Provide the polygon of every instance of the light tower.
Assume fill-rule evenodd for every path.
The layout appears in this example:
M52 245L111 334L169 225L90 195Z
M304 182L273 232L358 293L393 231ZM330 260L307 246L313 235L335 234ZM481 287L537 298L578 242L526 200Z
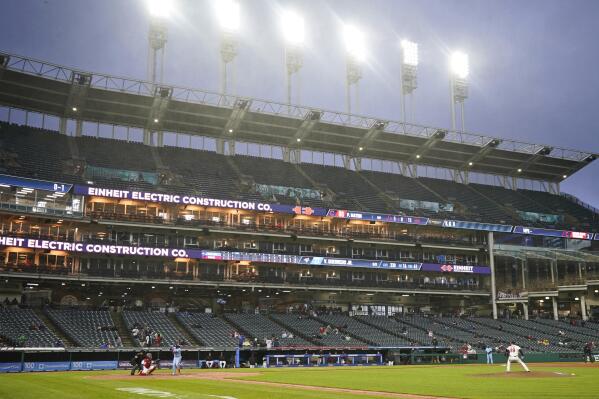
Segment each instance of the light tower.
M220 49L221 59L221 92L226 95L230 90L234 91L235 83L235 69L233 63L237 54L237 33L239 29L240 19L240 5L234 0L215 0L216 15L222 30L221 45ZM230 82L229 81L228 67L231 63Z
M300 103L300 77L299 72L303 64L303 48L305 36L304 21L303 17L291 10L287 10L281 16L281 26L285 42L285 49L286 85L286 99L289 106L292 102L292 85L294 74L297 80L295 93L296 97L295 102Z
M167 20L170 16L173 9L173 0L147 0L148 11L150 15L150 22L148 38L149 47L147 64L148 80L152 83L154 92L159 91L159 85L163 82L164 72L164 63L165 47L167 40ZM161 145L163 137L162 132L158 130L153 126L147 126L144 130L143 142L147 145L151 145L155 132L156 134L156 144ZM158 126L158 120L156 120L156 126Z
M456 104L460 105L461 121L461 131L465 131L465 123L464 102L468 97L468 85L467 78L469 74L469 62L468 55L459 51L455 51L451 56L450 61L451 83L450 88L450 95L452 126L452 130L456 131Z
M150 23L148 39L149 46L148 57L148 80L154 84L163 82L164 55L165 45L167 41L167 28L166 21L172 10L173 4L172 0L148 0L148 10L151 18Z
M400 42L402 50L401 75L401 97L402 119L405 123L408 119L406 113L406 96L409 95L411 96L413 92L417 87L417 68L419 60L418 55L418 44L405 39Z
M355 89L355 108L359 113L359 82L362 77L362 63L365 59L366 53L364 38L363 33L353 25L344 25L344 37L347 55L346 64L346 99L347 113L351 114L352 108L351 91L352 85Z

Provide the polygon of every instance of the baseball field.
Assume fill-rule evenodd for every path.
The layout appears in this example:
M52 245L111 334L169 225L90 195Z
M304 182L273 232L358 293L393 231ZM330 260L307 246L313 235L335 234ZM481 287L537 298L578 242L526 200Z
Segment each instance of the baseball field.
M513 372L506 374L504 365L399 366L393 367L288 369L247 369L220 371L186 370L179 376L171 376L167 370L160 370L150 377L129 376L127 371L64 372L0 374L0 398L20 399L31 398L59 399L102 398L196 398L200 399L217 398L229 399L302 398L403 398L407 399L448 398L495 399L564 398L599 398L599 366L576 363L547 363L542 364L531 364L532 373L525 373L515 365Z

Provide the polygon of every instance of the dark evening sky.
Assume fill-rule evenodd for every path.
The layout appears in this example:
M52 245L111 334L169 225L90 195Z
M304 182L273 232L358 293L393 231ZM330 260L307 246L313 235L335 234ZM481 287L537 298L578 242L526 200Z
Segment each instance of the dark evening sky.
M341 29L343 22L353 23L365 31L368 55L360 87L360 114L395 120L400 120L398 69L400 60L399 41L405 37L420 45L419 85L414 97L414 121L419 124L443 127L450 127L448 55L454 49L470 54L470 96L466 104L466 129L472 132L599 153L599 45L599 0L505 0L337 1L291 1L241 0L241 21L236 93L240 95L284 102L283 44L277 10L292 7L306 18L306 48L301 80L301 101L303 105L341 111L345 109L345 52ZM146 78L148 14L143 0L3 0L0 16L0 50L86 70L142 79ZM219 87L219 50L220 30L215 20L212 0L175 0L177 10L170 20L164 83L217 91ZM599 208L599 165L598 161L562 183L561 189Z

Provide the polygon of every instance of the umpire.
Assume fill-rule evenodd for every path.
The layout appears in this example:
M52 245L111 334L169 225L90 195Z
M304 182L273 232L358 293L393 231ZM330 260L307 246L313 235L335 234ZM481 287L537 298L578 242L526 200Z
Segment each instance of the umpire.
M130 363L133 367L130 374L134 375L136 371L141 371L142 369L142 362L146 355L146 351L142 350L140 352L136 353L136 355L131 359Z

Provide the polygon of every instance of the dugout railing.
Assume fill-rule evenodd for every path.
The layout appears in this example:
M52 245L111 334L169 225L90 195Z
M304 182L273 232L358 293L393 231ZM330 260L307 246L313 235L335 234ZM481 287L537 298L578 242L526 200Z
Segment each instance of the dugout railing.
M311 367L334 366L406 365L463 364L487 363L485 353L464 355L460 353L435 352L428 348L392 348L369 351L363 349L322 351L318 350L301 351L252 349L235 351L229 350L195 350L187 349L183 351L183 366L187 368L207 368L207 360L213 360L213 367L218 367L218 360L224 360L228 367L249 367L250 365L260 367ZM96 350L53 348L25 348L17 349L3 347L0 351L0 373L11 372L98 370L131 369L130 361L140 349ZM527 353L525 361L530 363L541 362L579 362L585 360L582 352L571 352L567 353ZM165 348L150 348L153 358L161 368L170 368L173 355ZM508 359L502 354L494 354L494 363L503 363ZM599 355L595 355L594 359L599 360Z

